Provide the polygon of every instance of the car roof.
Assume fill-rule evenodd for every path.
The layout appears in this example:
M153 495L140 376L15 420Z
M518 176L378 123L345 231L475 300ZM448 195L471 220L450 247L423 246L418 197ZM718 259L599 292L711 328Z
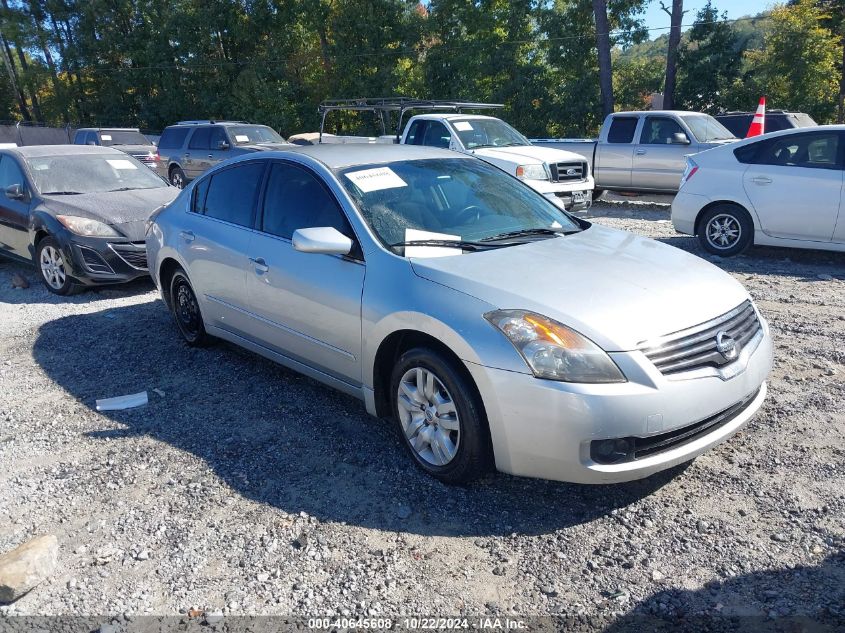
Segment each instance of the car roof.
M174 124L167 126L167 128L184 127L194 128L204 126L218 125L223 126L250 125L266 127L270 127L264 124L256 123L251 123L243 121L221 120L187 120L183 121L180 121Z
M414 118L441 119L450 121L455 120L500 120L495 117L485 115L465 114L459 114L451 113L447 114L443 113L428 113L424 114L416 115Z
M139 128L125 127L84 127L80 128L76 128L76 132L85 131L129 131L140 132Z
M114 155L127 156L124 152L109 147L82 145L69 145L36 145L5 149L0 151L13 154L17 154L23 158L39 158L55 156L80 155L89 154Z
M290 149L247 154L242 159L271 158L284 158L292 153L301 154L313 158L333 170L349 167L389 163L410 160L438 159L452 159L473 160L472 157L450 150L431 147L376 143L372 144L360 143L349 143L347 144L323 144L300 146L293 145Z
M614 112L612 116L627 115L629 116L634 115L660 115L693 116L711 116L706 113L693 111L673 110L648 110L646 111L626 111Z

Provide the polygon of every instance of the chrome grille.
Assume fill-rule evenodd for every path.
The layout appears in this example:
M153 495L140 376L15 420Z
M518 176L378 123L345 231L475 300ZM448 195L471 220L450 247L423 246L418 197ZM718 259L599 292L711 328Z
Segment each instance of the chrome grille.
M694 370L704 367L719 367L732 363L745 346L761 330L761 324L750 301L746 301L735 309L717 318L694 327L662 337L657 341L645 343L639 348L654 364L662 374L667 375ZM721 332L735 341L736 353L732 356L724 354L718 349L717 337Z
M559 182L580 181L586 179L587 170L587 166L586 162L562 162L560 163L553 163L549 165L551 174L552 181Z
M148 266L145 242L135 242L137 243L115 244L111 244L111 247L119 257L132 267L137 269L146 270Z

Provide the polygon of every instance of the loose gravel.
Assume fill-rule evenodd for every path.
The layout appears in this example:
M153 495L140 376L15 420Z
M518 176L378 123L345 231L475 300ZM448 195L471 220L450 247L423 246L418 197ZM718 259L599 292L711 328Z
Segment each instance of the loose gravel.
M201 350L184 347L152 285L146 281L61 299L51 295L37 282L32 267L0 260L0 554L44 532L57 535L60 547L58 572L19 601L0 608L0 614L163 615L181 613L332 615L463 614L560 614L583 618L643 613L670 622L697 616L808 616L833 624L845 619L845 254L757 247L736 259L709 258L746 285L771 325L777 350L769 395L760 413L743 432L686 466L628 485L590 487L493 475L465 488L445 486L416 470L388 424L368 417L361 403L227 343ZM694 239L674 234L666 204L616 198L581 215L593 221L630 230L705 257ZM148 390L149 405L132 410L97 413L95 399ZM30 279L30 289L11 288L15 273Z

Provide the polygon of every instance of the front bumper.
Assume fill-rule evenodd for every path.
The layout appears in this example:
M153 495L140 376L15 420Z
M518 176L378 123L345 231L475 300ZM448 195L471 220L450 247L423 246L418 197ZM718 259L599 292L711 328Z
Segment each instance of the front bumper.
M124 283L148 275L145 242L134 242L124 239L95 238L72 235L60 240L63 252L69 255L72 277L84 285L99 285Z
M766 395L766 379L772 365L772 340L764 323L764 336L753 353L736 363L746 363L741 372L729 379L712 376L670 380L659 372L641 352L611 353L612 358L628 377L628 382L604 385L575 384L536 379L532 375L490 368L471 363L466 364L480 390L489 422L497 469L515 475L590 484L614 483L642 478L692 459L728 438L748 422L760 407ZM683 434L680 429L712 420L727 410L728 416L702 432L640 458L613 464L598 463L591 455L591 447L596 440L631 437L660 439Z
M591 176L586 179L574 182L556 182L537 180L524 180L524 182L559 206L568 211L579 211L589 209L592 204L592 198L594 186L594 181Z

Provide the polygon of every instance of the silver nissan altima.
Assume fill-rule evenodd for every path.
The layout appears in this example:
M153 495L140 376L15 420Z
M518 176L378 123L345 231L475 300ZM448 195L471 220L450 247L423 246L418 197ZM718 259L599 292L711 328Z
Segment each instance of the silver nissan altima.
M491 468L518 475L587 483L617 482L640 478L691 459L737 432L761 407L772 362L772 344L768 326L744 288L730 276L704 260L663 244L572 217L517 179L480 160L440 149L389 145L321 145L243 157L226 162L195 181L148 223L147 247L150 272L188 345L202 346L218 338L233 342L363 400L369 414L392 420L416 464L444 482L467 482Z

